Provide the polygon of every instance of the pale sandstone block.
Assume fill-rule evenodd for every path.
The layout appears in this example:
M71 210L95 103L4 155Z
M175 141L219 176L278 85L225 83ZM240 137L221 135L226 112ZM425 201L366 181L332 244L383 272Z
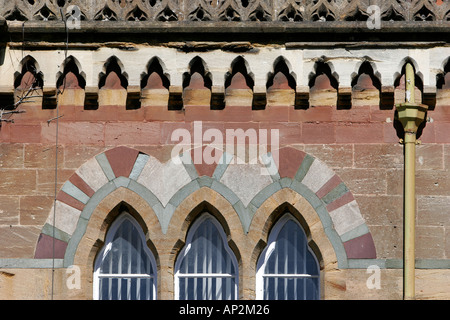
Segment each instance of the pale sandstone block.
M362 216L360 212L359 208L355 200L330 212L331 217L335 228L338 234L342 235L347 232L352 230L357 227L365 223L365 221Z
M50 212L46 222L50 225L54 226L58 229L65 232L70 235L72 235L76 228L81 211L78 210L60 201L55 201L56 210L55 212L53 206Z
M100 89L98 93L98 102L100 107L103 106L126 106L127 96L127 90L125 89Z
M169 201L175 193L185 185L191 181L191 179L183 164L170 160L165 163L161 163L157 158L150 157L143 170L137 182L140 183L151 191L160 200L162 205L166 206Z
M333 177L335 173L323 162L317 159L315 159L311 165L307 173L302 181L302 183L311 189L314 193L318 191L325 183Z
M75 172L95 191L99 189L108 182L108 180L101 167L95 158L90 159Z

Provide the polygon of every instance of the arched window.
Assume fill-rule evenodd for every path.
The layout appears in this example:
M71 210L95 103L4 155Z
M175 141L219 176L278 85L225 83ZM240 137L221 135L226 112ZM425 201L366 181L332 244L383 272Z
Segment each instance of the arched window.
M258 261L256 279L256 295L257 299L273 300L308 300L319 299L320 295L319 288L319 264L314 254L308 246L306 235L299 223L289 214L285 214L275 225L270 234L268 244L262 253Z
M104 247L100 252L95 262L94 275L94 299L107 300L152 300L156 299L156 263L153 255L146 244L144 233L138 223L129 214L124 212L115 220L107 234Z
M238 298L238 267L236 258L227 243L227 238L219 222L209 214L205 213L196 220L188 234L185 247L180 253L175 266L175 298L181 300L232 300Z

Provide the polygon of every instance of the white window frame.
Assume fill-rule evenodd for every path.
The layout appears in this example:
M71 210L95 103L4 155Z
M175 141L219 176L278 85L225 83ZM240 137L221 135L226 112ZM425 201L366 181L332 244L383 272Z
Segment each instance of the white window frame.
M128 213L124 211L119 216L113 223L108 231L105 241L105 244L97 256L94 267L93 292L93 299L97 301L100 297L100 278L115 278L119 279L128 278L149 278L153 279L152 295L155 301L157 298L156 294L157 282L157 275L156 262L153 254L147 245L145 237L141 227L133 217ZM150 260L151 266L154 273L152 275L148 274L135 274L137 273L129 274L125 273L119 274L110 274L100 273L100 268L106 256L112 248L112 241L118 229L124 221L125 219L132 223L134 227L138 230L139 237L143 247L142 248Z
M256 300L264 300L264 279L268 277L289 278L320 278L320 273L319 264L317 258L315 254L311 249L308 244L306 246L314 258L319 271L319 275L303 274L268 274L264 273L265 268L268 261L275 248L276 243L279 234L282 229L288 221L292 221L296 223L300 228L302 232L305 232L303 228L297 220L289 213L285 213L279 220L272 229L269 236L268 243L266 247L263 251L259 259L258 258L256 277ZM320 298L320 286L319 284L318 293Z
M197 219L196 219L188 233L185 246L180 253L175 264L174 286L175 298L178 301L180 297L180 278L234 278L235 282L234 295L237 300L239 284L238 282L239 278L238 276L239 272L237 260L234 253L229 246L226 235L221 224L209 213L205 212ZM193 237L202 223L207 220L210 220L215 226L219 232L222 241L227 254L231 256L231 260L236 274L218 273L191 273L189 274L180 272L181 263L190 251Z

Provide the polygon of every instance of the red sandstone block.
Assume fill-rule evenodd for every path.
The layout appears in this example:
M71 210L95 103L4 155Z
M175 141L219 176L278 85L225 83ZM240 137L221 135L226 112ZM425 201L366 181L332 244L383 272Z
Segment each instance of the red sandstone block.
M24 164L24 144L12 144L2 143L0 146L0 168L22 168Z
M252 117L253 121L258 122L268 122L266 121L273 122L273 121L280 122L288 122L289 118L290 110L295 108L292 106L268 106L264 109L260 110L253 110L252 113Z
M302 109L295 109L293 108L289 109L289 121L292 122L317 122L315 121L324 122L328 122L332 121L333 110L336 108L333 106L317 106L315 107L310 107L306 110Z
M346 109L338 110L335 108L332 109L332 121L343 122L369 122L370 120L370 106L356 106L358 107L353 107L350 109Z
M316 193L316 195L320 198L324 197L326 195L341 183L343 181L336 175L334 175L331 179L324 184Z
M39 143L41 140L41 124L18 124L12 123L9 128L10 134L10 141L13 143L17 142L18 143Z
M24 145L24 167L29 168L54 168L56 159L55 145L30 144ZM64 161L64 150L62 149L58 148L58 157L57 155L58 163L58 167L61 168Z
M375 123L353 123L349 124L336 124L336 142L341 143L375 143L384 141L383 124Z
M90 197L92 197L93 196L95 192L77 173L75 173L70 177L69 181ZM117 174L116 177L118 177Z
M284 147L279 150L278 159L280 163L276 163L278 167L278 171L281 178L284 177L294 178L294 177L304 158L306 154L302 151L294 148L288 147Z
M188 141L184 141L188 143L188 144L193 144L194 139L193 132L193 127L192 123L178 122L164 122L160 124L161 131L160 134L160 143L164 145L166 144L170 145L174 145L180 143L182 143L185 138L190 139L190 143ZM183 135L189 133L189 138ZM203 122L202 125L203 128ZM176 132L179 131L179 133Z
M252 120L252 106L228 106L221 110L211 110L210 106L185 106L185 122L196 121L222 121L227 122L248 121Z
M5 122L1 124L0 129L0 142L10 142L10 132L11 124Z
M106 123L105 128L104 140L105 144L110 146L119 145L135 145L158 144L160 143L160 123L150 122L139 123L131 122L122 122L118 123Z
M353 195L351 192L347 192L342 196L334 201L327 205L326 209L330 212L337 209L344 205L353 201L354 199Z
M205 146L192 149L191 152L191 157L197 170L199 176L207 176L212 177L213 174L223 154L222 150L215 148L209 147L205 145ZM196 161L196 154L200 154L201 155L200 162ZM207 159L209 159L213 162L209 164Z
M434 121L450 122L450 106L437 105L434 110L429 110L428 112L428 116L434 119Z
M400 137L397 134L397 132L395 128L394 129L394 124L391 122L387 123L382 123L383 127L384 141L386 143L399 143L399 141Z
M167 106L148 106L144 108L140 108L144 110L144 116L145 120L152 121L184 121L185 117L185 114L183 110L169 110Z
M121 146L116 148L108 150L105 153L107 158L116 177L120 177L121 176L125 177L129 177L139 153L139 151L135 149L128 148L128 147Z
M373 240L372 235L369 233L366 234L348 241L344 242L344 247L347 254L347 258L352 259L376 259L376 251Z
M36 248L34 259L44 259L55 258L60 259L64 258L64 255L68 244L67 243L44 234L40 234Z
M370 106L370 121L373 122L379 122L384 123L388 121L387 119L391 119L391 121L394 119L395 115L395 110L381 110L379 106Z
M335 124L331 123L304 123L302 126L302 139L305 144L313 144L317 143L324 144L335 143L336 139Z
M54 202L54 196L40 196L20 196L20 207L18 204L17 209L21 208L20 209L20 225L34 225L40 227L45 224Z
M26 104L19 107L18 106L18 110L25 112L12 115L11 119L14 119L15 123L19 124L26 123L30 123L43 122L56 117L56 109L43 109L41 105L30 105Z
M428 123L423 132L423 137L419 138L424 142L429 142L427 141L432 139L428 137L432 134L431 133L426 131L431 131L429 127L434 127L435 131L435 142L438 143L450 143L450 122L439 122L437 121L433 123L432 124ZM428 140L424 139L427 138Z
M36 191L37 177L36 170L28 169L0 169L0 194L5 195L24 195L31 194Z
M59 191L56 199L72 207L81 211L83 210L85 205L80 201L74 198L66 193L62 191Z
M58 143L61 144L76 144L74 145L82 144L103 145L105 137L104 130L105 125L102 123L78 122L60 122L58 126ZM53 122L48 125L43 123L41 137L43 143L55 143L56 139L56 123Z
M260 123L260 129L268 129L268 138L271 134L271 130L279 130L279 141L280 145L289 144L297 144L303 142L302 137L302 123L284 122L276 122L274 123Z

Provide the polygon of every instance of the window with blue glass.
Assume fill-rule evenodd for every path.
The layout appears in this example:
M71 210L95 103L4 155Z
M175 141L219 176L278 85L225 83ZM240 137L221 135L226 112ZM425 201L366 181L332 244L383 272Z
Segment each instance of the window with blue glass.
M186 245L180 253L175 266L175 298L181 300L227 300L238 299L238 264L235 256L228 244L226 235L220 223L210 214L204 213L193 224L188 233L186 240Z
M104 247L99 253L94 266L94 299L105 300L152 300L156 299L156 261L145 240L145 236L142 229L135 219L129 214L124 212L115 220L107 234Z
M305 233L303 229L296 219L291 215L287 213L275 224L269 236L268 244L262 253L258 261L256 279L256 295L257 299L271 300L314 300L320 298L320 271L318 262L314 253L308 245L308 241Z

